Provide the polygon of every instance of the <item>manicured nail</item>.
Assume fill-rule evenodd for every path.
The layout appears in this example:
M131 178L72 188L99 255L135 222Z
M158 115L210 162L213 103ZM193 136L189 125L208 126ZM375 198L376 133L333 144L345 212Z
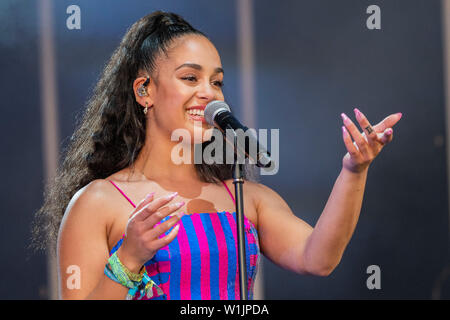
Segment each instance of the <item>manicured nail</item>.
M181 212L177 213L177 216L180 218L184 216L185 214L186 216L186 212L182 211L184 212Z
M386 134L389 135L391 135L393 132L394 131L390 128L386 130Z
M341 113L341 116L344 123L347 124L349 123L349 118L343 113Z
M152 197L155 193L156 192L152 192L148 194L147 195L145 198L146 199L148 199Z
M165 199L170 200L174 198L174 197L178 195L178 192L173 192L175 193L172 193L166 196Z
M354 108L354 112L357 117L360 118L362 115L360 111L358 110L360 109Z
M402 117L402 113L400 112L396 114L399 115L399 119L403 118Z
M183 201L179 202L178 202L172 205L176 206L175 207L179 208L185 204L185 202Z

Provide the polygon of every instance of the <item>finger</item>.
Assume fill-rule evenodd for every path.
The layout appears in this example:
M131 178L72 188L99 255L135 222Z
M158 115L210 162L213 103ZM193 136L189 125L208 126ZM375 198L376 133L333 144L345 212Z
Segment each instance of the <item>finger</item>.
M159 224L150 230L148 231L152 239L156 239L161 238L161 236L168 232L173 227L178 224L181 219L182 218L178 215L174 215L164 222Z
M391 128L389 128L385 130L381 137L381 142L384 144L386 144L392 141L393 137L393 129Z
M135 208L130 215L130 219L133 219L136 215L136 214L140 213L142 209L148 205L153 199L155 192L150 192L152 193L147 194L147 196L139 202L139 203Z
M169 202L176 196L179 194L175 192L170 194L156 199L147 204L135 217L136 221L142 221L146 219L151 215L156 212L159 208L165 205Z
M350 135L345 127L346 126L342 126L342 132L344 143L346 147L347 150L352 157L356 157L357 156L359 151L358 150L356 146L354 144L352 140Z
M367 141L362 135L359 131L355 124L351 121L351 119L347 117L344 113L341 114L344 124L344 125L351 136L355 142L360 152L365 153L369 152L368 151L368 143Z
M154 241L154 245L157 249L158 250L166 246L175 239L179 231L180 225L178 224L170 231L168 235L165 236Z
M178 210L186 203L182 201L183 202L179 202L171 204L162 208L153 214L143 221L144 229L149 229L154 227L155 226L162 220L169 215ZM177 215L180 217L184 214L180 213Z
M381 121L381 122L374 126L372 127L379 133L383 133L386 129L391 128L402 118L402 113L398 113L390 115Z
M356 118L360 126L364 133L362 137L366 137L369 144L370 145L374 145L375 142L378 141L378 137L376 132L372 127L370 123L366 117L359 109L355 108L354 110Z

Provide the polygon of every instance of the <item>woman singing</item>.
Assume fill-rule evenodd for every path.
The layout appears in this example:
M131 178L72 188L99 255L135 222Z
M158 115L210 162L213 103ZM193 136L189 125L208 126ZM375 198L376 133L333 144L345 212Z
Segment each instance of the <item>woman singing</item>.
M48 188L44 205L38 213L34 229L35 244L45 247L53 245L57 251L60 298L69 299L240 299L238 268L235 208L231 164L175 164L172 158L174 147L180 142L170 139L175 129L185 129L194 137L194 124L203 120L203 109L212 100L225 100L222 90L224 73L218 52L209 39L175 13L155 12L140 19L127 32L105 68L70 144L56 179ZM393 136L392 127L402 118L400 113L392 114L373 127L361 112L355 108L355 117L362 131L343 113L342 139L348 152L343 158L342 168L323 211L314 228L295 216L287 204L275 191L251 179L250 171L245 171L244 203L248 298L253 298L253 286L261 253L279 266L300 274L328 276L338 264L355 228L360 212L369 165ZM67 286L69 265L80 269L80 286L74 289ZM211 141L206 136L201 141L189 140L181 143L193 150L195 146L206 147ZM207 123L201 122L202 133L211 128Z

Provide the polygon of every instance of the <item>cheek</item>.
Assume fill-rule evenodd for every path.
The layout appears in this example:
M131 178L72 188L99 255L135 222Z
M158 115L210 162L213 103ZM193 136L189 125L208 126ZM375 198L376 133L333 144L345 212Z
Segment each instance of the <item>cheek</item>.
M169 108L173 110L180 110L182 109L186 99L188 95L188 93L184 91L180 88L178 88L174 86L170 86L169 88L165 89L158 95L158 99L164 107L165 108Z
M157 106L157 120L163 122L164 124L177 123L177 121L183 119L184 107L191 97L188 93L176 88L171 89L173 90L165 90L159 93L155 102Z

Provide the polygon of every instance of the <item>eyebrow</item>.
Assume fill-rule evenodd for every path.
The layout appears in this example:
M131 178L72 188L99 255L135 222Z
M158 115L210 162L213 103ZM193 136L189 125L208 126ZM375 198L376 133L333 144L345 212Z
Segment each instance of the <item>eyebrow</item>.
M177 70L183 67L189 67L200 71L203 70L202 66L198 64L190 63L184 63L176 68L175 70ZM214 69L214 73L223 73L224 75L224 71L223 68L219 67L218 67Z

